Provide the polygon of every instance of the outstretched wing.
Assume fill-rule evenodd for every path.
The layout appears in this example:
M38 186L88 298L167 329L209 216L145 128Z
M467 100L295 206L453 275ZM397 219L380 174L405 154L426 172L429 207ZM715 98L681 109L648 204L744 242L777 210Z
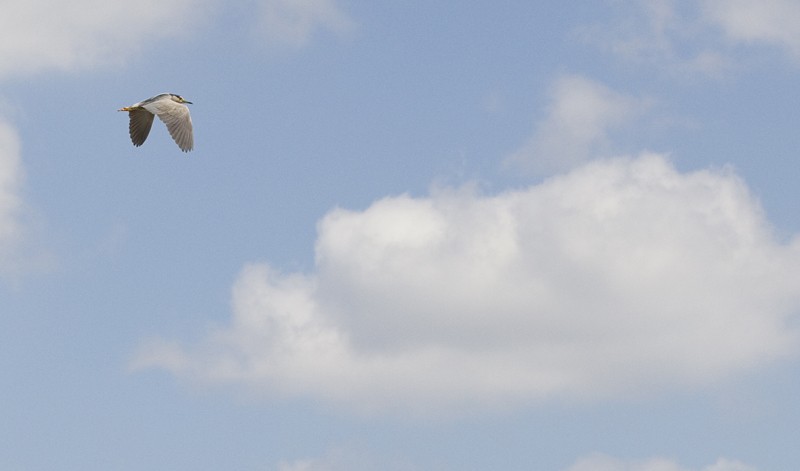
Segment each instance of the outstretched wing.
M188 106L171 101L161 101L151 104L145 106L152 110L165 124L169 132L173 139L183 152L190 152L193 148L193 132L192 123Z
M151 129L154 118L154 115L145 109L134 109L129 111L130 122L129 127L129 131L132 142L137 147L142 145L148 136Z

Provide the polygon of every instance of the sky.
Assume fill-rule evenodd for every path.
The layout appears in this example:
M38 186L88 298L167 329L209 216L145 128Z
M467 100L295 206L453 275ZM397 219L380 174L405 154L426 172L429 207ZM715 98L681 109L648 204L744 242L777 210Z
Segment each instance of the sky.
M366 2L351 0L144 0L139 2L0 0L0 416L1 470L219 470L300 471L527 470L578 471L792 471L800 466L797 426L800 421L800 174L797 79L800 74L800 5L791 0L681 0ZM158 120L141 148L130 143L127 114L115 110L166 91L191 100L195 150L182 154Z

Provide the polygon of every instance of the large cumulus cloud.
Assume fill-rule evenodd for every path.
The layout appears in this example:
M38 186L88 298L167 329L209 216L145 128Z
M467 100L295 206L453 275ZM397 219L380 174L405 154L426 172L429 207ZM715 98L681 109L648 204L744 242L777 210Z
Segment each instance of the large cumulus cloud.
M238 384L269 394L305 396L362 410L383 411L425 411L504 406L559 397L600 398L618 394L643 394L665 388L689 388L714 382L795 353L798 335L787 323L800 307L800 239L776 240L756 201L741 180L727 169L678 173L663 156L648 154L637 158L597 161L534 186L487 196L467 188L438 190L427 197L398 196L381 199L362 211L334 209L320 221L314 273L285 275L264 264L247 265L233 287L232 321L192 348L159 339L142 347L134 362L137 367L156 366L202 381Z

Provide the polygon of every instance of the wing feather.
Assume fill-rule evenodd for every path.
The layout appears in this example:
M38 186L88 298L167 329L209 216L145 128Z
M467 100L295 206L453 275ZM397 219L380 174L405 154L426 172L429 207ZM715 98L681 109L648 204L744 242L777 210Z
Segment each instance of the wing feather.
M145 105L145 108L157 115L162 122L164 122L172 138L183 152L190 152L193 148L193 131L191 118L189 110L187 106L170 100L165 100L154 103Z
M137 147L142 145L148 136L151 129L154 118L153 114L145 109L134 109L129 111L130 122L129 127L129 131L132 142Z

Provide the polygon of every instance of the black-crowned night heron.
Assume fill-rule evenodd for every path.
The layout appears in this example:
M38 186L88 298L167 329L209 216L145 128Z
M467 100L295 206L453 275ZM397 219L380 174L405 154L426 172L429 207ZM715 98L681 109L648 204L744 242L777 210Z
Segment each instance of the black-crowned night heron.
M179 95L165 93L158 95L135 104L118 110L129 112L130 120L129 129L132 142L137 147L143 144L149 134L154 119L154 115L164 122L171 136L183 152L190 152L193 148L193 136L192 123L189 110L186 104L192 104Z

